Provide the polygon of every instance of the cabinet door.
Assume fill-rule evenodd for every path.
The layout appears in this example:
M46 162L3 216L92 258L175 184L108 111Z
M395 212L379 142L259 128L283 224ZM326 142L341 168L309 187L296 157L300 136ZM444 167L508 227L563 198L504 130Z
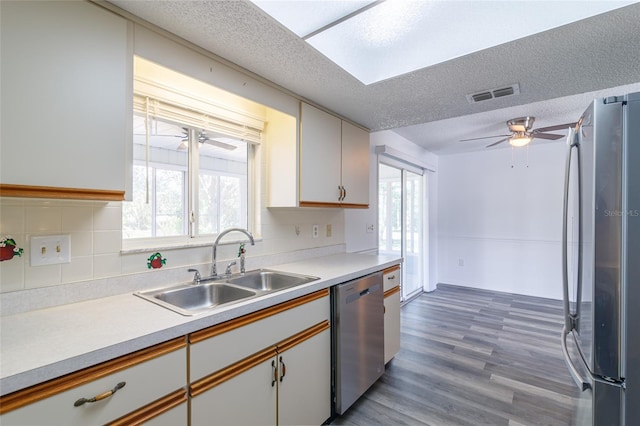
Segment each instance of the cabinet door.
M301 103L300 132L300 204L309 203L339 203L339 187L341 183L341 120L312 106Z
M384 354L385 364L389 362L400 350L400 311L401 293L400 289L401 279L401 270L398 264L383 271L384 307L385 305L384 326Z
M277 384L274 380L274 371L276 367L274 356L258 364L236 376L196 396L191 399L191 426L206 425L276 425Z
M1 108L2 112L1 135L3 146L0 162L0 180L1 184L116 191L122 199L130 166L126 159L131 149L132 127L132 51L131 22L89 2L69 1L42 1L4 2L0 4L2 51Z
M385 295L384 302L385 311L384 320L384 356L385 364L389 362L400 350L400 291L399 287L395 287L388 295Z
M283 377L283 366L281 364L279 373L281 380L278 384L278 425L321 425L331 416L331 376L330 329L325 329L324 331L283 352L278 354L278 362L283 364L286 372Z
M342 148L341 181L345 191L346 195L342 203L347 207L350 205L368 206L369 202L369 184L370 150L369 133L347 122L342 121Z

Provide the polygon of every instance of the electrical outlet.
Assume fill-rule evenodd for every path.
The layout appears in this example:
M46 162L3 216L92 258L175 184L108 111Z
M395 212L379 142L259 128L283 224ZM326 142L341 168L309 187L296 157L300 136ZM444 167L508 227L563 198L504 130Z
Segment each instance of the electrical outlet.
M459 258L458 261L458 266L463 267L464 265L464 260L461 258Z
M312 225L312 238L318 238L319 234L319 226L317 225Z
M295 225L295 232L296 236L299 236L300 234L300 225Z
M375 227L374 224L368 223L370 224L366 224L366 232L369 233L373 233L375 231Z
M327 224L326 227L326 235L327 237L331 237L332 235L332 226L331 224Z
M31 266L38 266L55 264L70 263L70 235L66 234L64 235L34 236L30 237L30 262Z

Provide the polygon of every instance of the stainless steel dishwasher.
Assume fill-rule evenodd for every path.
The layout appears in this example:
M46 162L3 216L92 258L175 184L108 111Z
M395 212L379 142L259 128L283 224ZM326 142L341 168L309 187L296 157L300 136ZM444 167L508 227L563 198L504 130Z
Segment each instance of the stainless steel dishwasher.
M333 332L333 361L334 413L343 414L384 372L384 302L382 273L378 272L337 286L332 288Z

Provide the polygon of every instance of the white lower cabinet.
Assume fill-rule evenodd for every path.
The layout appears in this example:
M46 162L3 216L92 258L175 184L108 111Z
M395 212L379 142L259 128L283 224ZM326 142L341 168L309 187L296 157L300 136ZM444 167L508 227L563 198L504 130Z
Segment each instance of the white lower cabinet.
M253 360L244 360L230 366L211 378L211 388L204 390L197 384L192 387L191 412L191 426L207 425L322 425L330 416L331 397L330 386L330 332L327 324L320 323L313 331L307 331L305 335L314 334L300 343L296 343L280 352L277 345L255 355ZM294 336L299 340L301 336Z
M246 316L226 322L190 335L190 363L191 425L308 425L324 423L331 416L331 374L330 311L329 290L323 290Z
M192 396L191 403L191 425L270 425L276 423L277 386L274 379L275 369L275 354L268 359L213 387L196 396Z
M278 394L278 425L320 425L330 417L331 398L330 331L328 328L309 339L278 354L278 360L279 368L286 367L286 375L279 371Z
M385 310L384 319L384 359L386 365L400 350L400 313L401 291L400 282L401 272L399 265L383 270L384 306Z
M186 340L182 338L171 341L128 355L2 397L0 404L0 422L3 426L22 425L91 425L96 424L131 425L154 421L161 425L162 417L178 407L183 409L171 412L171 419L180 419L179 424L186 424L188 418L186 414L187 399L186 386ZM169 420L163 424L171 424Z

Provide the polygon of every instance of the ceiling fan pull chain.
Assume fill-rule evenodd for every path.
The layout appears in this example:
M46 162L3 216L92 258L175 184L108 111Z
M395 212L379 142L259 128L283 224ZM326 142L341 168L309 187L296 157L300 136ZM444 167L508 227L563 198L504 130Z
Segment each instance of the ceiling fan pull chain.
M527 144L526 149L526 161L527 159L526 167L529 168L529 147Z
M511 167L513 170L514 166L514 147L512 144L511 149Z

